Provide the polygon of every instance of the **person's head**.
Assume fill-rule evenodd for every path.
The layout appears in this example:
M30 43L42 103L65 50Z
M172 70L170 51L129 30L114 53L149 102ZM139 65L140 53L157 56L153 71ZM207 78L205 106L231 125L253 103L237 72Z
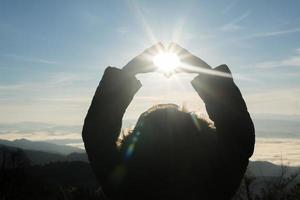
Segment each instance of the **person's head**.
M127 141L129 137L126 139L126 136L131 136L143 134L145 136L147 136L153 139L157 139L159 143L163 143L165 139L169 140L170 139L176 137L188 136L188 134L195 133L201 133L209 131L212 131L213 127L211 123L207 120L198 116L198 115L184 111L176 104L157 104L152 107L140 115L140 116L134 129L126 134L125 138Z
M174 187L185 187L181 184L185 181L194 181L194 169L197 168L198 157L203 147L204 140L201 136L208 134L213 134L214 130L207 121L198 117L194 114L182 111L176 104L161 104L154 106L140 116L134 129L124 140L121 146L121 150L126 169L126 187L137 190L146 187L157 188L153 191L166 192L174 192Z

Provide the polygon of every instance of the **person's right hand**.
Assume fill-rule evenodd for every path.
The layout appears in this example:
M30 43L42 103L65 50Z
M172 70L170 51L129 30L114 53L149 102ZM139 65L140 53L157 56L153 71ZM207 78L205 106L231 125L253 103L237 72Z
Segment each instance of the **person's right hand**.
M153 61L153 57L159 53L164 51L164 47L162 43L158 43L152 46L144 51L139 55L132 59L129 63L124 66L122 70L126 73L131 76L133 76L137 74L142 73L154 72L157 68L154 64Z

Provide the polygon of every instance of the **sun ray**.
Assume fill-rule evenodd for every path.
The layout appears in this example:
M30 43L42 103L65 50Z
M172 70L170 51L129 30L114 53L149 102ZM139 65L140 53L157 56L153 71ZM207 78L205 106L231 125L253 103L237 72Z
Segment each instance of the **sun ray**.
M195 73L201 73L217 76L229 78L232 78L232 75L229 73L218 71L211 69L204 68L199 66L195 66L184 63L182 63L182 67L187 70L189 71L193 71Z
M174 42L179 43L183 41L181 41L184 30L185 22L186 21L185 18L180 18L182 19L179 19L178 23L175 29L173 30L172 35L172 42Z
M180 64L180 60L177 55L173 53L166 52L164 53L160 53L155 56L154 55L153 62L158 68L160 70L164 72L170 72L176 69Z
M202 68L209 69L213 68L200 58L198 57L191 58L191 54L187 52L175 52L180 55L180 60L190 60L188 59L195 60L196 58L197 65L201 66Z
M146 20L142 11L138 5L139 4L135 1L130 1L131 3L132 9L136 17L141 23L147 35L150 40L151 45L152 44L154 44L158 43L158 40L153 32L150 27Z

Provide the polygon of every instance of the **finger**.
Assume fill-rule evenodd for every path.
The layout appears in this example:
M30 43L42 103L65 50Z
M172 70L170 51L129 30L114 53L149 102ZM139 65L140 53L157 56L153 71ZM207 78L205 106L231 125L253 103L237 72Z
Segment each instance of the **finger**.
M164 51L164 47L162 43L159 43L155 44L145 50L139 55L137 56L135 60L138 60L136 61L146 63L148 64L152 63L153 59L153 55L154 56L160 52Z
M140 61L143 60L145 62L152 62L153 58L153 56L154 56L159 53L164 51L164 47L162 43L160 42L159 42L144 50L141 54L136 57L136 60Z
M181 61L185 63L193 66L198 67L209 69L211 69L211 66L210 66L204 61L200 58L194 55L187 50L182 47L179 45L175 43L171 43L171 49L169 50L175 51L178 55ZM194 71L193 69L192 71Z
M222 65L217 66L219 67L214 68L214 70L229 74L232 74L230 69L229 68L226 64L222 64Z
M163 52L165 49L164 45L160 42L158 43L157 43L146 49L142 54L145 54L154 55L158 53Z
M173 52L179 55L184 54L188 54L192 55L189 51L185 49L176 43L173 42L169 44L167 48L167 51L172 52Z
M151 62L150 62L146 64L142 67L140 69L139 73L144 73L153 72L158 68Z

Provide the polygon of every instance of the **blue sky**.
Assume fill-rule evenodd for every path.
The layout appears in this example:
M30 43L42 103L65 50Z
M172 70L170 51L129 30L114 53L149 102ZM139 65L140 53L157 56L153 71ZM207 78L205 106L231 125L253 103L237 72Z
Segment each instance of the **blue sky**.
M10 123L27 121L77 125L82 123L95 89L105 68L110 65L121 68L133 57L156 41L170 42L175 41L213 66L225 63L230 67L247 103L249 110L253 116L263 115L274 116L300 116L300 2L296 0L284 1L262 1L258 0L248 1L237 0L211 1L87 1L80 0L68 1L22 1L0 0L0 123ZM189 83L192 77L187 75L182 75L169 79L157 74L148 74L137 77L142 81L143 86L128 109L125 118L134 119L153 104L171 102L180 104L185 103L192 110L199 110L205 112L202 102L196 95Z

